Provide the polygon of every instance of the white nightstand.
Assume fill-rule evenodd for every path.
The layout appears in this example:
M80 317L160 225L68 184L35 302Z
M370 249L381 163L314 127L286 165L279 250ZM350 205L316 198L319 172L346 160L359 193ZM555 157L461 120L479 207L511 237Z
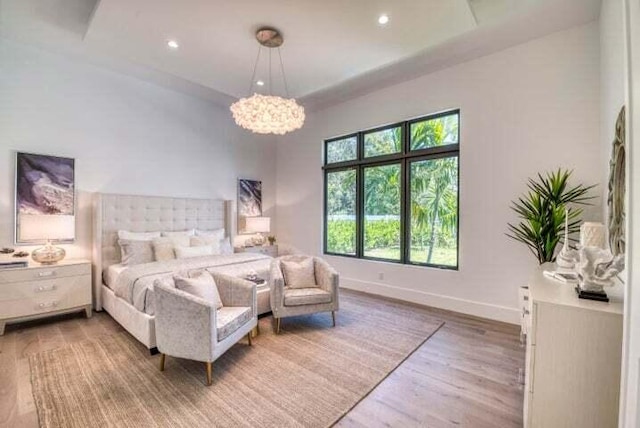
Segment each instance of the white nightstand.
M237 253L247 252L252 253L257 253L267 255L273 257L278 257L278 245L273 245L271 246L265 246L243 247L237 247L233 250Z
M87 260L67 259L53 265L42 265L31 261L27 268L16 268L0 270L0 335L4 334L4 328L6 324L64 313L84 310L87 317L91 317L92 305L92 293L91 262Z

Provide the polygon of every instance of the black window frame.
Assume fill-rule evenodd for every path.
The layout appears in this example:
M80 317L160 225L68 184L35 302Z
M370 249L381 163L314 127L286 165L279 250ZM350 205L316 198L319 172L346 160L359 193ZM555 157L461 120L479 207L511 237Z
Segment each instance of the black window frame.
M327 255L417 266L432 267L441 269L458 271L460 266L460 239L459 235L460 227L460 173L461 169L460 148L461 116L460 109L453 109L387 125L364 130L325 140L323 147L323 254ZM450 157L457 157L457 221L456 244L456 265L452 266L433 263L410 262L410 242L411 238L410 217L411 208L410 191L410 166L412 162L439 159ZM400 249L400 260L364 256L364 171L366 167L385 165L400 164L401 182ZM348 254L331 252L327 250L328 231L327 224L327 212L328 204L327 185L329 173L356 169L356 254ZM411 150L411 142L410 129L412 124L452 115L458 115L458 127L457 144L451 144ZM366 134L401 127L401 151L396 153L365 157L364 148L364 136ZM328 143L353 137L357 137L357 159L331 163L327 163Z

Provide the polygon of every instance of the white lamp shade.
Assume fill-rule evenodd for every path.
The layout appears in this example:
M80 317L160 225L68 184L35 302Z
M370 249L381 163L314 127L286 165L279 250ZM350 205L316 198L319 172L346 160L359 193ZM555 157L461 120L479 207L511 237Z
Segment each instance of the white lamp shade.
M71 215L27 215L23 214L19 216L19 241L26 241L63 240L73 240L75 237L75 216Z
M246 227L246 231L250 233L266 233L270 232L270 217L247 217L245 225Z

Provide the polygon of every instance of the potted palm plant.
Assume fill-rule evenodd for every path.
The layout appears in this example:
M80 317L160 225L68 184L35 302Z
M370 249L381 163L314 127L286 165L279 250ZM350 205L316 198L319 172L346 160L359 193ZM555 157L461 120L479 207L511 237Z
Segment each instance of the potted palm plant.
M596 186L585 186L581 184L570 188L569 181L572 171L559 169L554 172L549 172L544 175L538 174L538 180L528 179L528 192L513 202L511 207L517 214L521 221L516 225L508 224L509 232L507 236L525 244L536 257L540 264L555 261L555 248L561 239L564 228L565 215L568 215L569 235L579 231L583 209L578 206L583 205L589 205L589 201L595 198L587 193Z

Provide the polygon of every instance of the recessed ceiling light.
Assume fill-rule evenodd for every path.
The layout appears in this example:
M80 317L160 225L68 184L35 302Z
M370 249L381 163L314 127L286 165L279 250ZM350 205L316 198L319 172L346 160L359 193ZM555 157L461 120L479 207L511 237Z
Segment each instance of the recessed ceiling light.
M265 81L259 80L257 82L256 80L256 85L260 86L264 86L265 83L263 82Z
M378 23L381 25L386 25L389 21L389 16L385 14L381 14L378 19Z
M174 49L174 50L179 48L179 45L177 41L175 40L168 40L167 42L167 46L172 49Z

